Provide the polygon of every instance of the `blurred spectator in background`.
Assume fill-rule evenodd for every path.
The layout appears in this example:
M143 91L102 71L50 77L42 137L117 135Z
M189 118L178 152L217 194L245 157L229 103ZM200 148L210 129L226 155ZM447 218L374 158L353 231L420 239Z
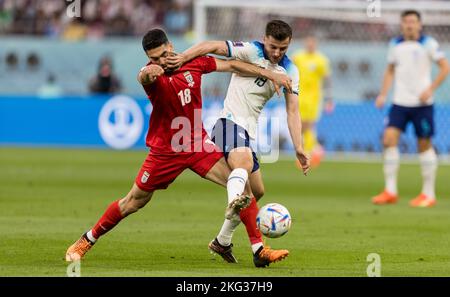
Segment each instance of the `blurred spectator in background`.
M66 13L66 9L71 2L63 0L0 0L0 33L15 34L40 35L52 37L60 37L70 40L78 40L86 38L97 39L104 36L134 36L142 34L152 27L160 27L167 24L167 32L174 34L187 32L191 29L192 0L81 0L81 17L69 18Z
M106 56L101 59L99 64L98 73L90 80L89 84L89 88L90 92L100 94L108 94L117 93L121 91L121 83L120 81L113 72L113 67L112 60Z
M44 35L51 38L56 38L60 36L62 31L62 24L61 24L57 15L58 14L54 14L47 22L44 28Z
M10 26L13 20L12 9L9 7L5 5L4 1L0 1L0 32L5 32Z
M320 118L322 110L322 101L325 101L325 111L328 113L332 112L334 105L331 95L331 81L330 77L331 72L328 58L318 50L318 42L316 37L312 35L308 35L304 41L304 49L293 54L293 61L301 74L300 85L299 104L302 123L302 130L304 142L304 149L311 157L311 166L315 167L319 165L324 154L324 150L318 141L317 137L316 126Z
M164 26L169 34L184 34L190 32L192 28L193 10L193 0L81 0L81 16L77 25L83 24L88 33L77 35L77 38L97 38L105 36L140 36L150 28ZM0 33L39 35L54 37L64 37L65 27L69 25L69 36L74 35L73 30L77 29L79 34L79 27L74 29L66 14L67 7L72 4L72 1L59 0L0 0ZM390 24L371 22L358 24L361 34L348 34L354 30L355 21L347 21L342 18L331 19L309 18L296 18L294 25L294 38L300 38L301 32L310 31L313 27L316 32L324 32L320 39L335 40L375 40L382 41L395 34L397 27ZM235 34L225 38L240 38L244 36L258 34L253 28L258 27L258 22L264 22L252 8L244 8L237 10L223 8L219 10L213 9L208 13L213 16L216 12L220 17L211 17L215 22L208 22L212 26L237 28L229 31ZM426 29L428 33L443 41L450 40L447 24L437 24ZM441 18L448 18L444 14Z
M38 97L42 98L43 99L55 99L59 97L63 94L62 88L56 83L56 78L53 73L49 73L47 79L46 83L39 88L37 92Z
M150 28L158 26L158 17L159 5L155 5L151 6L144 2L140 2L136 8L132 13L131 19L132 25L134 31L134 35L138 35L139 36L145 34Z
M26 60L27 70L32 71L38 71L40 67L40 63L41 64L39 56L35 53L33 52L28 55Z
M181 1L175 1L172 5L167 13L166 13L164 21L164 25L167 30L172 33L179 34L183 34L189 31L190 25L190 17L188 11Z
M74 17L68 24L65 28L62 34L63 39L70 41L76 41L85 39L87 35L88 30L87 26L78 19Z
M12 71L17 70L18 66L18 58L16 54L12 52L11 52L7 54L5 58L5 63L8 71Z
M107 22L107 29L106 31L108 36L125 36L130 35L133 30L131 26L130 18L128 17L124 9L119 9L112 19Z

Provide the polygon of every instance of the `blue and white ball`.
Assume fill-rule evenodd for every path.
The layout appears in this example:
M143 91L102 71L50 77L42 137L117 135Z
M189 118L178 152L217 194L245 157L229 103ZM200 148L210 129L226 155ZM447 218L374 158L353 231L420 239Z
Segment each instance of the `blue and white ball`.
M257 217L257 225L262 234L270 238L277 238L282 236L288 232L291 226L291 217L289 212L286 207L280 204L276 203L271 203L262 207L259 211Z

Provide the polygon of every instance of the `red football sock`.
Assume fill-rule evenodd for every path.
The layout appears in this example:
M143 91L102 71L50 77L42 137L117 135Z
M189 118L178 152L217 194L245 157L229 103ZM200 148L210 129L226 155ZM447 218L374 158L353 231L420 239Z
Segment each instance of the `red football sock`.
M253 197L250 204L247 208L241 210L240 213L240 218L241 220L245 225L248 235L250 241L252 245L258 243L262 242L262 237L260 232L256 224L256 218L259 210L257 204L256 199Z
M92 235L97 239L101 236L106 233L117 225L123 218L123 217L120 211L119 204L119 200L117 200L110 204L103 215L92 229Z

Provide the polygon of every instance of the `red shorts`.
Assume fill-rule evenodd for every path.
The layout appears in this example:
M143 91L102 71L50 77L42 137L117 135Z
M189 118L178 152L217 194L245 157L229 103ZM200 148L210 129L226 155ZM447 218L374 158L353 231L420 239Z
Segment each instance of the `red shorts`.
M166 189L187 167L202 177L205 177L211 168L223 157L223 153L218 151L208 151L185 153L187 152L179 153L162 154L154 153L150 151L139 172L135 181L138 187L142 190L149 192L160 189Z

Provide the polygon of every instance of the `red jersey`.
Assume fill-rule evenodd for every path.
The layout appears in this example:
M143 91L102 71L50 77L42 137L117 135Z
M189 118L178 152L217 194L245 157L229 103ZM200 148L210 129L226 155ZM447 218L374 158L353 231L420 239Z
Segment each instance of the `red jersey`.
M202 104L201 89L201 78L202 74L212 72L216 70L215 58L208 56L202 56L194 59L186 63L176 71L165 73L157 78L156 81L151 84L143 86L148 97L153 105L153 109L150 118L149 130L146 139L146 145L155 153L169 153L183 151L194 152L194 144L202 143L207 134L203 127L201 115Z

